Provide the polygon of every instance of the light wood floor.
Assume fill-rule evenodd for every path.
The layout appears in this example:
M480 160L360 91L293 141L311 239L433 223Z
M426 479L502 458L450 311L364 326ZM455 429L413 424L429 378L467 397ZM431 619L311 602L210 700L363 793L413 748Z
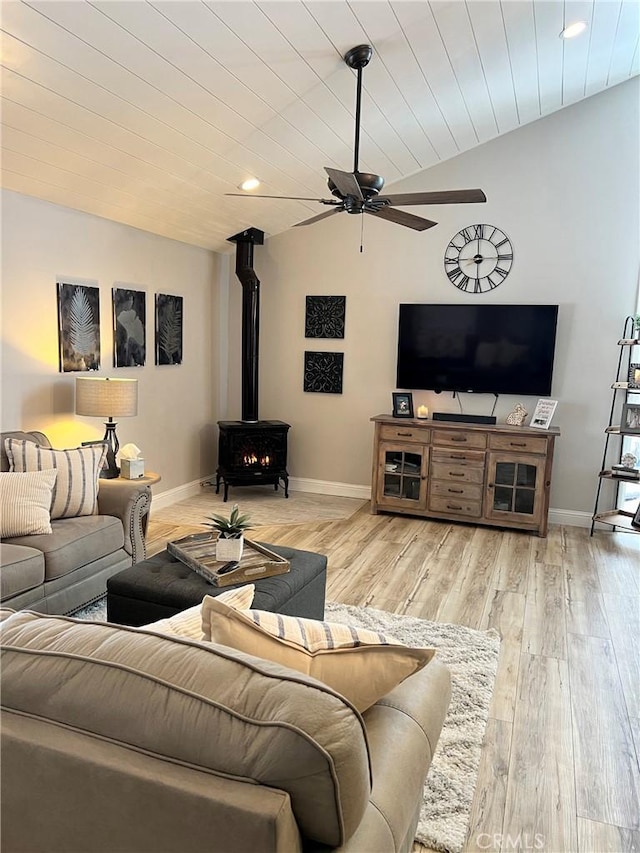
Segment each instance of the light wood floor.
M495 628L502 638L498 675L483 750L466 851L570 853L617 853L640 850L640 671L640 535L600 532L591 539L586 528L551 526L546 540L528 534L385 515L371 516L368 503L357 501L338 507L334 497L293 494L288 501L265 490L264 502L282 518L251 531L256 539L325 553L329 559L327 597L334 601L375 607L480 629ZM197 529L208 499L204 496L188 506L174 505L151 519L148 538L151 553L162 549L166 540ZM309 520L309 502L317 503L317 519ZM342 518L323 518L328 507ZM302 517L296 508L304 502ZM234 497L243 506L241 493Z

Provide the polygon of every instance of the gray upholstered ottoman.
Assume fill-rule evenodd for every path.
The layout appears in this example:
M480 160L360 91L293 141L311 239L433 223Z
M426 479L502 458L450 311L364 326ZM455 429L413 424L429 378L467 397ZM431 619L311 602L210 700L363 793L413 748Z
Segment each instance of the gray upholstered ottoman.
M164 551L153 557L138 563L112 576L107 582L107 617L110 622L138 627L171 616L201 602L205 595L215 595L234 586L219 588L210 584L202 577ZM324 555L283 546L266 545L289 561L291 567L288 573L254 581L256 589L253 608L300 617L324 619L327 559Z

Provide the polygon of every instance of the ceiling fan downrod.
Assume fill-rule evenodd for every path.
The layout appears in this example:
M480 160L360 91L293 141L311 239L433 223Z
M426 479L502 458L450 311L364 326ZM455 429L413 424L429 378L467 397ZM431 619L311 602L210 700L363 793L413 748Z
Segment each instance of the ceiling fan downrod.
M367 66L373 54L373 48L369 45L360 45L351 49L345 54L344 59L347 66L357 71L356 109L355 122L354 161L353 173L358 173L360 133L361 100L362 90L362 69Z

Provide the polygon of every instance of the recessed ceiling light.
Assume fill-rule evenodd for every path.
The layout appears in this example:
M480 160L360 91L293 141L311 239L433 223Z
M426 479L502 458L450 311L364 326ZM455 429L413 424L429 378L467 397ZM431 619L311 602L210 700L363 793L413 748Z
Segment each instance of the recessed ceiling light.
M238 188L244 191L249 191L255 189L260 185L260 181L256 178L249 178L240 184Z
M567 39L573 38L579 35L585 31L588 25L586 21L577 21L565 27L558 36Z

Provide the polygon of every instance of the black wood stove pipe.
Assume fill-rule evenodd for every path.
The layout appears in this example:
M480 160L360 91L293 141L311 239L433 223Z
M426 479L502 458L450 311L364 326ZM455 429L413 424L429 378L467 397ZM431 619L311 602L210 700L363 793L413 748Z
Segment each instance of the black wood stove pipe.
M264 244L264 232L254 228L250 228L227 239L236 243L236 274L241 283L243 291L242 308L242 422L258 422L258 389L260 292L260 282L253 268L253 246Z

